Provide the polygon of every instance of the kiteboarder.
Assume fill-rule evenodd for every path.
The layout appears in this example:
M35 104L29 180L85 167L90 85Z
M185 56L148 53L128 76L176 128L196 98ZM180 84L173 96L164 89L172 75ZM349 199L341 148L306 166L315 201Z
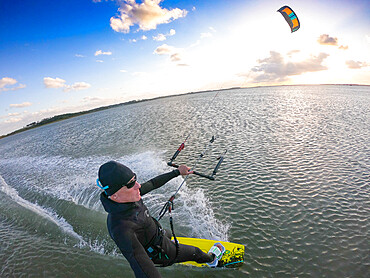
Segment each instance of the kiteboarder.
M105 209L108 212L107 223L109 234L128 261L135 274L136 277L161 277L155 265L166 266L185 261L194 261L198 263L206 263L212 267L216 267L225 250L221 243L217 243L212 247L208 253L204 253L198 248L193 246L178 244L171 240L169 233L164 230L155 218L151 217L148 209L144 204L141 197L147 193L162 186L170 180L180 175L188 175L194 173L185 165L181 165L176 169L172 171L158 176L142 184L138 183L136 179L136 175L129 168L122 164L114 161L111 161L104 164L99 168L97 184L103 191L99 197Z

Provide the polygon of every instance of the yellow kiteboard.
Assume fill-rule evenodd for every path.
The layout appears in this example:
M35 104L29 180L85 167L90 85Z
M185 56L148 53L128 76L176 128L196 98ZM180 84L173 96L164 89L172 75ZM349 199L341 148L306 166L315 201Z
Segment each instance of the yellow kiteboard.
M213 240L201 239L195 238L177 237L178 243L182 244L194 246L200 248L203 252L207 253L210 249L215 243L220 242L225 248L225 252L222 257L219 261L217 267L236 268L242 266L244 262L244 253L245 249L244 245L228 242ZM190 265L198 267L204 267L208 265L206 263L202 264L197 263L192 261L191 261L181 263L185 265Z

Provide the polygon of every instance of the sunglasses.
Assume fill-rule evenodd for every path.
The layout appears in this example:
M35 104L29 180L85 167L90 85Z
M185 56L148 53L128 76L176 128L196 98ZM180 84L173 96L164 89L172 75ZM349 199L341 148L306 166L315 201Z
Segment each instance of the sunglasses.
M135 186L137 179L137 177L135 173L133 177L127 184L125 184L119 187L120 188L125 186L129 189ZM104 190L110 189L109 188L108 184L107 186L103 186L100 182L99 177L96 181L98 187Z
M125 186L129 189L133 187L136 183L137 180L136 179L137 177L135 173L133 177L127 184L123 185L124 186Z

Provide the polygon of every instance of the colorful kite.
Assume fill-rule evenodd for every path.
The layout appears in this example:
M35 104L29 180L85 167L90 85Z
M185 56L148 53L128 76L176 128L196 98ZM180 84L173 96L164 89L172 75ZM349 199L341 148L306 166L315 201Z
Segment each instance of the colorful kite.
M291 32L293 32L297 31L300 27L300 23L297 16L291 8L287 6L283 6L277 11L280 12L282 14L289 25L291 29Z

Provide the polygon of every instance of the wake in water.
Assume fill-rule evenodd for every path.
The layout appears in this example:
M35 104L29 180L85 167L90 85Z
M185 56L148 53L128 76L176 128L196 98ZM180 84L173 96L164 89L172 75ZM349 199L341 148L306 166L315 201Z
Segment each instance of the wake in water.
M78 240L76 247L81 248L87 248L96 253L115 256L118 254L118 250L108 246L112 243L103 236L107 235L105 224L101 227L95 227L91 230L85 230L96 215L82 216L80 212L81 206L87 208L86 212L93 211L105 214L99 200L100 190L95 184L98 166L110 160L116 160L128 166L137 173L139 182L144 182L158 175L172 170L163 159L164 152L147 152L115 158L111 157L88 157L75 159L67 157L56 156L48 157L23 157L0 160L3 169L14 169L15 164L24 165L21 169L17 167L18 171L12 181L17 188L38 194L33 194L34 202L29 201L21 197L16 189L8 185L0 175L1 190L18 204L55 224L64 233ZM206 193L202 188L190 189L185 183L175 202L176 210L174 210L175 228L182 236L222 240L227 241L229 225L223 223L216 218L213 212L212 205L206 197ZM153 191L144 197L144 201L153 216L156 217L159 210L183 180L180 176L169 182L161 188ZM77 233L71 223L88 222L82 224L83 229ZM66 202L60 210L60 203L54 205L50 198ZM161 222L164 227L168 228L168 222L166 216ZM69 211L65 217L72 220L69 224L63 216ZM55 210L63 215L58 215ZM78 233L82 232L83 236Z
M26 200L19 196L18 192L7 184L0 174L0 189L14 201L19 205L26 209L31 211L42 217L58 226L63 232L69 235L78 240L82 243L86 244L82 237L74 231L72 226L62 217L57 215L54 211L51 210L30 202Z
M69 236L78 241L77 243L72 246L82 249L88 249L96 253L107 255L116 256L118 255L118 250L115 249L109 253L104 249L107 244L103 239L103 241L96 239L95 240L89 239L85 241L83 237L76 232L74 230L73 226L66 221L63 217L58 215L53 209L44 207L24 199L18 194L17 190L8 185L0 174L0 190L8 196L12 200L17 204L43 218L47 221L56 225L64 234Z

